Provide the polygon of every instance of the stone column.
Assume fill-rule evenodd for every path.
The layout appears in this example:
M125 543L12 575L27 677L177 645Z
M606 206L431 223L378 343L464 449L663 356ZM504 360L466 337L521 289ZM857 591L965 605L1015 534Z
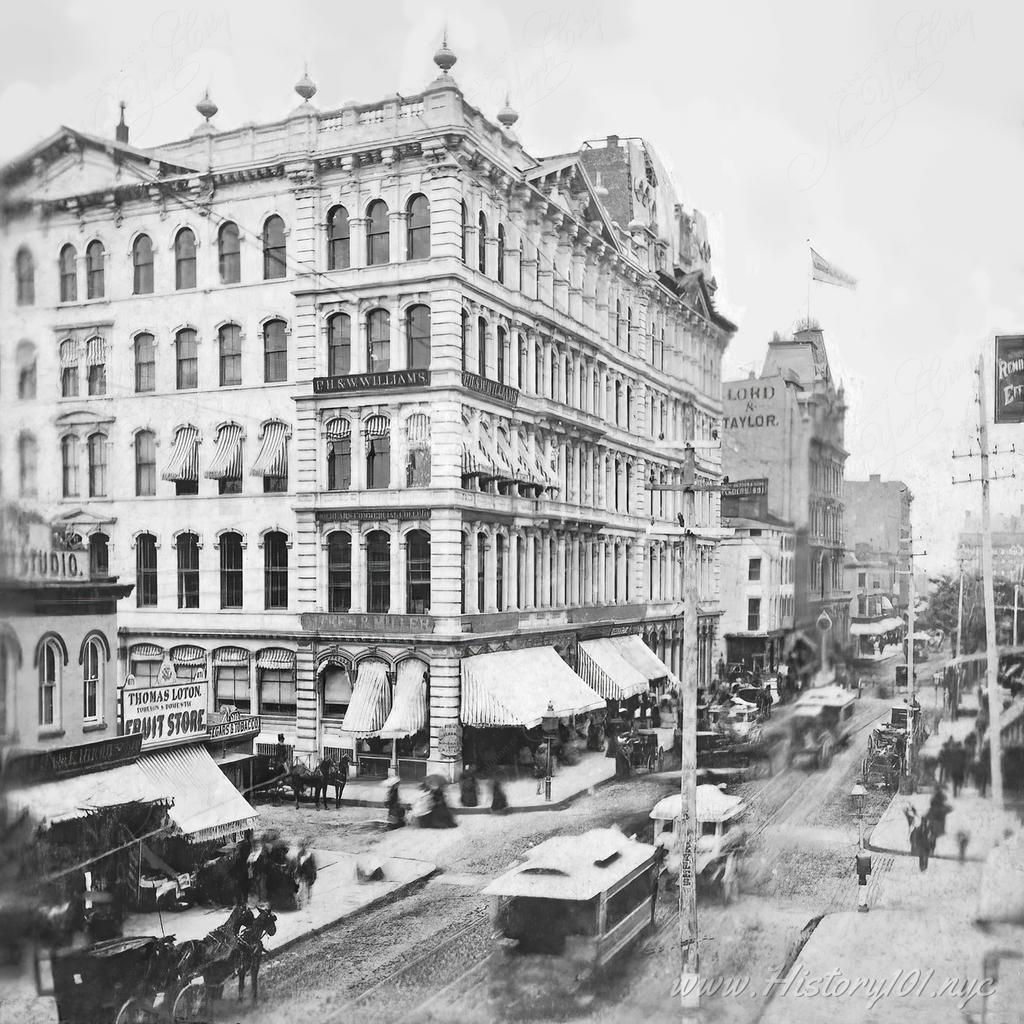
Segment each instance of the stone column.
M556 541L556 564L554 568L555 576L555 606L564 607L567 601L566 586L566 539L564 533L558 533Z
M351 596L351 611L358 613L366 612L367 607L368 570L367 561L367 549L366 534L359 532L353 531L352 539Z
M465 586L465 606L467 614L474 614L479 611L478 604L478 565L477 532L475 524L470 523L466 547Z
M535 550L536 540L535 531L531 529L525 532L525 594L521 596L520 609L529 610L535 608L534 598L535 594Z
M483 611L491 613L497 611L496 598L496 538L488 534L483 550L484 565L484 575L485 599Z
M407 610L407 549L399 527L395 526L391 534L392 553L391 564L391 613L396 614L405 614Z

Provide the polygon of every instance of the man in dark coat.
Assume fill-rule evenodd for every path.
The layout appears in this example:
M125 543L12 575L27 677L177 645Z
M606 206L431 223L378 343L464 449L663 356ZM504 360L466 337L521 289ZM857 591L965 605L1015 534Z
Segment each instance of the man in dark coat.
M950 774L954 798L958 797L964 782L967 765L967 754L962 744L956 743L953 747L950 754Z

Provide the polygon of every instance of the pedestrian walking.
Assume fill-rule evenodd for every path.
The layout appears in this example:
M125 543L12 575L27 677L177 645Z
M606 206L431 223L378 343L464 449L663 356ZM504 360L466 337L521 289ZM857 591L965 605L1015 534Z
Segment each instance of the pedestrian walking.
M932 839L931 848L933 852L936 841L945 834L945 826L946 820L953 807L948 803L944 790L936 785L925 820L929 827Z
M929 858L933 848L934 840L930 830L927 818L912 829L910 836L911 853L918 857L920 871L927 870Z
M872 870L870 854L864 848L859 848L855 858L855 868L858 878L858 912L867 912L869 909L867 901L867 892L868 876Z
M475 807L478 805L479 789L477 778L475 772L472 767L467 767L461 776L459 785L460 791L460 801L462 806L467 807Z
M990 748L987 743L982 746L978 759L974 762L973 769L974 780L980 797L985 797L991 777L991 759Z
M944 785L950 780L953 739L950 737L943 743L938 755L939 775L939 785Z
M399 787L399 780L397 776L387 781L386 809L388 824L394 827L403 827L406 822L406 811L400 800Z
M508 813L509 806L507 796L504 789L502 773L498 772L493 778L491 784L492 793L491 804L491 813L503 814Z
M956 838L960 863L963 864L966 858L966 852L970 838L969 834L966 830L962 829L956 833Z
M958 797L963 786L967 767L967 757L966 752L962 744L958 743L952 747L950 759L950 772L954 799Z

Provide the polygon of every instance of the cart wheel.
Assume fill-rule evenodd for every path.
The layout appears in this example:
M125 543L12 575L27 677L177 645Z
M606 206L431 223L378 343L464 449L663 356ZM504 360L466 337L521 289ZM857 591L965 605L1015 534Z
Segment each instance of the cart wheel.
M172 1008L172 1021L176 1024L186 1024L199 1020L206 1003L206 988L202 981L188 984L180 991L174 1001Z
M149 1019L150 1015L142 1003L134 997L131 997L122 1005L114 1020L114 1024L144 1024Z

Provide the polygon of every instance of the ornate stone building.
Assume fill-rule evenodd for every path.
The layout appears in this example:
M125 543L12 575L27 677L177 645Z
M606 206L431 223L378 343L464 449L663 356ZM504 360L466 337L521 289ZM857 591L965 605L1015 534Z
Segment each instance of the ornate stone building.
M588 642L615 634L638 666L645 659L628 638L643 639L671 675L680 671L682 493L646 487L682 481L682 440L708 440L721 416L720 360L734 327L715 310L703 221L683 210L648 144L611 138L558 158L536 160L521 147L507 106L493 122L468 102L449 73L456 57L444 48L434 57L442 72L420 95L321 112L308 77L295 86L303 102L283 121L220 131L208 96L197 107L204 120L190 138L151 149L134 148L122 121L114 141L64 129L3 170L5 231L0 256L8 296L0 326L4 423L0 446L4 488L59 514L82 534L105 536L113 572L136 587L121 609L120 674L150 678L168 651L180 678L208 677L213 705L261 715L263 745L282 733L298 756L353 750L363 773L419 774L456 750L460 725L536 725L535 708L470 721L465 708L496 705L519 684L494 657L467 673L465 659L536 646L539 672L555 652L583 675ZM702 555L702 674L712 663L718 611L713 547ZM702 478L719 478L718 453L705 449L697 463ZM717 498L699 494L700 523L717 526Z

